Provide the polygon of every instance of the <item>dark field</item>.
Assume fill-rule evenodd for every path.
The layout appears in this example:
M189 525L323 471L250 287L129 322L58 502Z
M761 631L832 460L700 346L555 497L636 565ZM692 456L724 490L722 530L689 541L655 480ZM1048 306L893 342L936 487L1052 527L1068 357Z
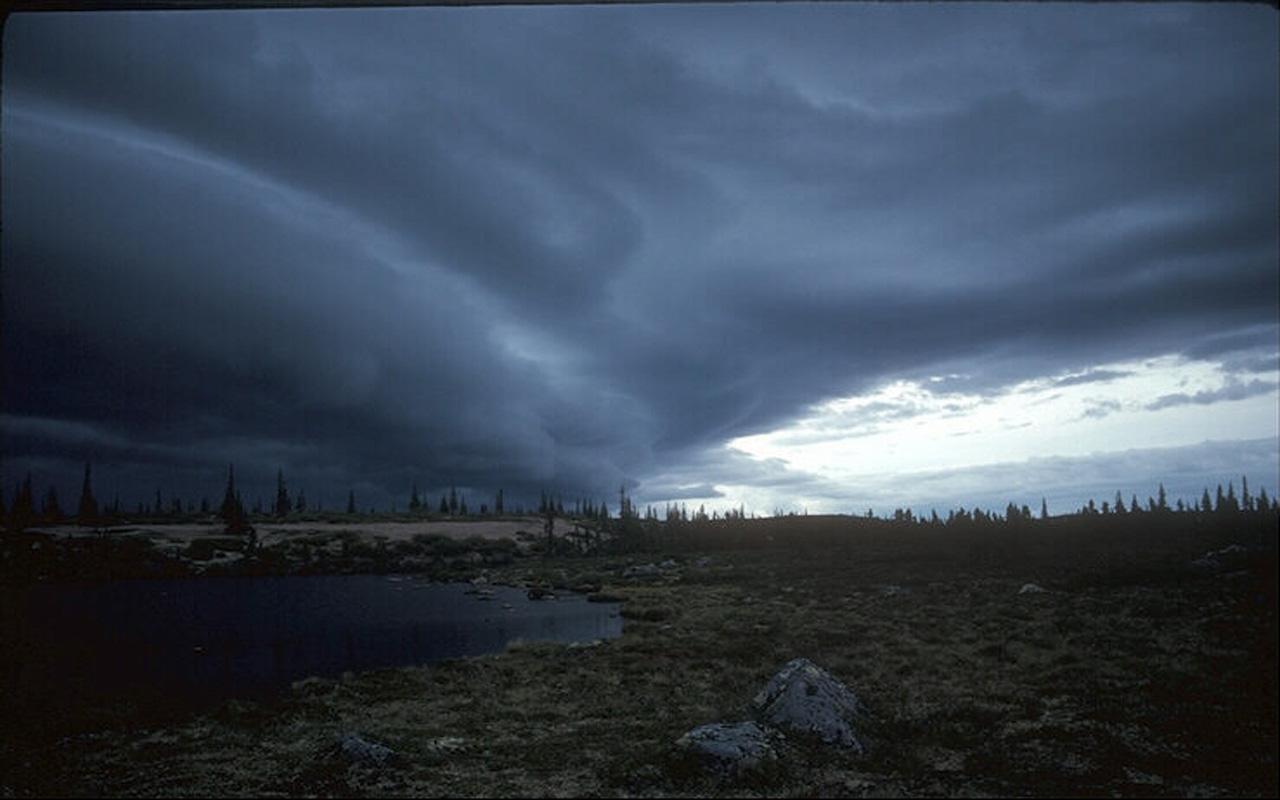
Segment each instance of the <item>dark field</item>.
M623 638L589 647L526 643L489 657L300 682L276 702L228 702L200 715L166 709L163 703L29 708L10 696L0 741L0 791L5 795L381 795L886 796L904 795L1269 796L1277 791L1276 519L1270 514L1209 518L1171 514L1083 519L1075 516L995 528L939 528L840 518L801 517L639 529L619 535L610 552L586 556L525 556L447 568L522 585L593 589L625 598ZM786 660L809 657L852 688L869 707L869 754L860 757L793 736L776 766L732 780L715 778L678 754L672 742L700 723L746 719L751 698ZM356 731L397 751L394 765L352 768L323 754L339 732ZM624 578L626 566L675 561L654 577ZM1192 560L1234 543L1245 548L1197 565ZM1048 591L1019 593L1028 582Z

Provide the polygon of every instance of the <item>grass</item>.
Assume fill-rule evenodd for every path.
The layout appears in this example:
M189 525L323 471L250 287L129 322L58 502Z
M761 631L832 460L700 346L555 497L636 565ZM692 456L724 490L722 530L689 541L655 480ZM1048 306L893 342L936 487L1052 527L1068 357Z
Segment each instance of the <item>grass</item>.
M586 584L624 598L625 636L588 649L522 642L501 655L304 682L271 704L229 703L207 714L146 719L143 709L117 709L72 733L8 726L0 738L1 790L11 795L608 796L1118 795L1123 796L1271 795L1277 790L1276 559L1274 544L1230 576L1187 570L1187 559L1219 545L1222 535L1173 539L1154 549L1141 537L1076 551L1048 539L1013 551L911 537L870 536L838 547L782 526L770 547L742 548L733 540L704 549L674 547L669 554L512 561L485 567L492 580L559 588ZM748 719L750 699L784 662L799 655L817 662L856 691L868 707L869 754L860 758L792 736L777 767L727 783L707 774L672 746L682 733L702 723ZM399 767L373 770L317 758L343 731L356 731L401 753ZM664 560L670 554L682 565L657 579L622 579L626 565ZM1018 595L1025 582L1038 582L1048 593ZM692 566L702 552L715 553L710 567Z

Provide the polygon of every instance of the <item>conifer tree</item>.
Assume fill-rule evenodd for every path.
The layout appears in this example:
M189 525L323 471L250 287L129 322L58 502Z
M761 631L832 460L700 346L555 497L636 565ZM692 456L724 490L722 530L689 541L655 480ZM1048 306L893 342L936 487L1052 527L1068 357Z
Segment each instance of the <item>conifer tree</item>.
M282 469L278 469L276 498L275 503L275 515L279 517L284 517L288 515L292 507L287 490L285 481Z
M1047 504L1046 499L1042 496L1042 505L1040 515L1040 519L1044 520L1048 518Z
M356 506L355 502L354 491L350 489L346 513L349 514L356 514Z
M499 488L497 491L495 499L494 512L497 515L501 515L504 513L503 496L503 489Z
M51 484L43 500L42 511L42 515L46 522L57 522L62 518L62 514L57 495L56 488Z
M1233 482L1229 482L1226 500L1227 510L1232 512L1239 511L1239 506L1234 490Z
M1156 504L1156 508L1160 511L1164 512L1169 510L1167 499L1166 490L1161 482L1158 487L1158 494Z
M1211 498L1207 486L1204 488L1200 504L1200 511L1207 513L1213 510Z
M1217 487L1215 511L1221 513L1226 511L1226 500L1220 483Z
M87 461L85 465L81 497L78 506L78 523L82 525L92 525L98 520L98 506L91 487L91 470L90 465Z
M1130 513L1139 513L1141 510L1135 493L1131 497Z
M1114 505L1115 513L1119 513L1122 514L1126 512L1125 504L1124 503L1121 492L1117 490Z
M462 516L468 516L468 511L464 495L460 496L459 503L458 513Z
M455 487L451 487L449 495L449 503L448 510L451 515L454 515L458 513L458 499L456 489Z
M421 504L418 493L418 489L415 482L412 487L411 495L409 503L409 511L417 513L421 508Z
M440 502L438 509L438 513L442 515L446 515L449 513L449 509L448 505L447 498L444 494L442 494Z
M228 480L222 504L220 510L219 516L225 520L231 520L237 511L237 505L239 496L235 488L234 479L234 472L233 465L229 465L228 470Z

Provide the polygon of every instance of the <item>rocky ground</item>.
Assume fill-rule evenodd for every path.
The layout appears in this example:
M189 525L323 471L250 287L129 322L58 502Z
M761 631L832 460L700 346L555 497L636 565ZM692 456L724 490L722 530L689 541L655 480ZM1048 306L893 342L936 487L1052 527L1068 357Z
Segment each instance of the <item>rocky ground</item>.
M1230 536L1181 538L1155 553L1148 542L1111 542L1107 550L1076 548L947 547L904 536L816 544L778 532L768 548L722 542L707 549L589 557L525 558L464 567L493 581L564 587L590 585L625 600L623 638L582 647L522 643L502 655L302 682L275 703L229 703L209 713L166 716L148 708L99 709L67 717L8 721L0 738L3 794L158 796L257 795L361 796L884 796L903 795L1270 796L1277 790L1276 559L1274 540L1231 548ZM858 747L778 728L756 700L785 664L806 657L857 696L859 711L848 716ZM773 754L737 770L718 766L690 748L686 734L706 724L758 723Z

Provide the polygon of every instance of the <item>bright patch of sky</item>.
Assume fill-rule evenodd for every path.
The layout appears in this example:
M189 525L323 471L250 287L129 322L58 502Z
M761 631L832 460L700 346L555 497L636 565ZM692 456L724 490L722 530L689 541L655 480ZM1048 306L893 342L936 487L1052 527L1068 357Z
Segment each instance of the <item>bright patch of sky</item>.
M1023 382L989 396L938 389L956 376L935 376L926 381L893 381L868 394L834 399L815 405L807 415L780 429L730 440L728 448L757 460L771 459L796 472L810 475L829 490L799 496L790 488L776 493L756 485L716 485L723 497L707 498L708 507L735 507L742 502L764 514L779 508L816 513L849 513L853 493L835 487L859 487L858 500L884 509L884 503L899 494L890 485L922 487L916 475L938 485L940 475L953 472L955 488L971 483L959 477L988 467L1048 458L1090 458L1143 449L1184 447L1209 442L1256 440L1280 436L1280 393L1274 372L1238 374L1217 363L1172 356L1099 365L1088 370ZM1268 487L1276 480L1266 473L1250 478ZM903 491L904 502L929 500Z

